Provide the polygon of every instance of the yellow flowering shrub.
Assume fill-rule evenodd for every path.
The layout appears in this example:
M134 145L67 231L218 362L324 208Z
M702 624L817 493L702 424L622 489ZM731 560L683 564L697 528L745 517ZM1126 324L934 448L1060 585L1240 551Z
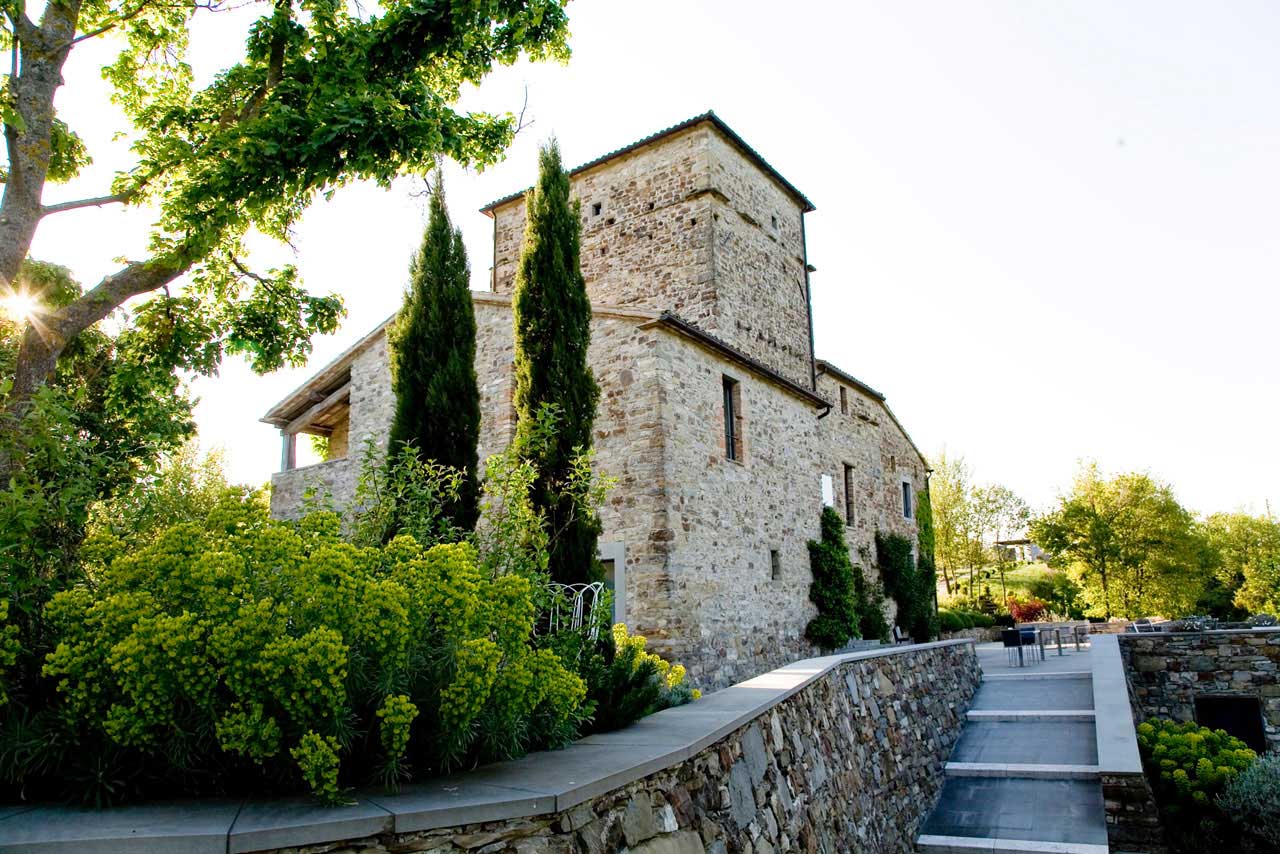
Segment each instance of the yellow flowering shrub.
M19 639L19 627L8 622L8 610L9 604L7 600L0 599L0 706L5 705L8 700L7 681L3 674L5 670L13 666L17 661L21 652L21 643Z
M475 547L467 543L423 547L406 535L381 548L344 543L336 516L320 512L293 524L269 519L261 495L228 496L200 523L176 524L139 549L119 551L97 574L95 586L71 589L55 596L45 612L60 640L45 662L43 674L57 685L60 716L87 748L125 757L145 793L181 794L192 780L226 781L222 789L247 789L293 779L327 803L340 802L342 787L380 778L390 783L409 775L445 772L459 763L510 758L532 748L560 744L576 735L587 687L551 652L531 645L536 611L531 582L517 575L491 577L479 568ZM5 664L5 636L0 628L0 665Z
M1228 784L1256 761L1256 754L1242 741L1221 730L1212 730L1192 722L1181 723L1162 719L1151 719L1137 726L1138 741L1147 775L1150 780L1165 823L1173 837L1198 842L1219 837L1226 825L1214 801Z

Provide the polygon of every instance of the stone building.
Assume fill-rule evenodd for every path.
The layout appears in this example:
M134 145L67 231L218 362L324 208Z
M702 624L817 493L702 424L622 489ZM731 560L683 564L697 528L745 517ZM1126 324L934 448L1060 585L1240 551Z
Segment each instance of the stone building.
M650 639L651 648L685 664L696 683L715 689L815 653L802 635L814 609L808 598L811 577L806 542L815 537L824 501L844 514L854 563L868 570L876 531L896 532L916 541L916 493L926 487L927 463L878 392L828 362L815 358L804 222L813 205L717 116L707 112L574 169L570 177L583 214L582 266L594 313L589 359L602 393L593 437L599 469L618 479L602 511L601 555L615 590L616 617ZM283 470L273 477L272 512L285 517L298 513L305 489L320 484L340 502L351 496L364 441L386 442L393 408L384 324L367 335L263 417L284 433ZM523 191L485 207L495 226L491 291L474 293L478 332L476 364L482 399L481 458L503 448L514 435L511 296L525 220ZM294 443L301 432L329 436L330 459L317 465L295 468Z

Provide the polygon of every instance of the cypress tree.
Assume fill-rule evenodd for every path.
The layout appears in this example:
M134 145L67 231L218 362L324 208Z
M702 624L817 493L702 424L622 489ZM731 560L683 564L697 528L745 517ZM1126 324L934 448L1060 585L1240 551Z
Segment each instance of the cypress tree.
M466 472L457 500L444 509L453 524L465 530L474 529L478 515L478 445L480 418L480 400L474 365L476 325L469 284L471 274L461 233L452 226L446 206L442 179L438 172L430 200L429 215L421 246L410 262L410 282L402 307L389 332L389 350L396 404L388 449L394 454L405 443L417 448L422 457Z
M526 230L514 287L513 300L516 437L537 467L538 475L530 496L534 506L544 514L552 536L549 569L552 579L561 583L581 583L596 578L598 521L562 489L576 455L589 450L599 390L586 359L590 337L591 308L580 266L580 204L570 197L570 180L562 165L558 144L554 139L540 151L539 183L528 193ZM529 443L536 415L550 404L558 416L554 438L545 443Z

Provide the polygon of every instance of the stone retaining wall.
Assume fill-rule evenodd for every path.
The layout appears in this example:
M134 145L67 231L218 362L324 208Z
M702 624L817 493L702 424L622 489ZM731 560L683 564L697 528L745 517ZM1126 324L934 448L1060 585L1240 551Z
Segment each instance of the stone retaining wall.
M1195 720L1194 701L1198 695L1253 696L1260 698L1266 740L1270 753L1280 750L1280 629L1263 629L1121 635L1120 642L1136 718L1140 720L1156 717L1185 721Z
M635 854L757 854L849 851L890 854L913 851L919 825L934 807L944 780L942 767L958 736L981 675L972 641L947 641L800 661L681 707L663 711L618 732L589 737L563 750L537 754L441 780L406 786L399 793L371 792L355 797L352 806L324 809L295 801L145 805L98 812L56 807L28 807L0 821L0 850L40 854L87 849L101 853L148 851L307 854L443 854L454 851L487 854L597 853L625 851Z
M910 852L919 826L936 804L943 782L942 765L960 734L966 710L981 678L972 644L927 645L915 651L856 660L837 666L749 723L679 764L551 815L336 842L305 849L306 854L340 851L353 854L472 852L534 854L545 852L613 852L627 850L634 854L771 854L775 852Z

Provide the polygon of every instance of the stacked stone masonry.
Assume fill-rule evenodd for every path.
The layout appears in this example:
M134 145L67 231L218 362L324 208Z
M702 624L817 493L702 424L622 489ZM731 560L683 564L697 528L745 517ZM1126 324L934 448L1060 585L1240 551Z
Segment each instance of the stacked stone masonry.
M1137 720L1157 717L1185 721L1195 720L1195 699L1200 696L1257 696L1261 706L1265 739L1270 752L1280 752L1280 629L1258 629L1128 635L1120 635L1120 645Z
M589 359L602 393L593 436L597 470L617 480L602 511L602 543L624 556L619 571L625 594L620 618L661 654L685 664L695 684L713 690L819 652L804 639L804 628L816 612L808 597L811 577L806 542L817 537L824 477L830 479L834 507L854 509L846 533L855 564L874 577L871 559L876 531L916 538L916 521L904 513L902 482L911 483L916 495L926 487L927 464L879 395L829 372L815 378L801 217L809 204L741 149L717 122L708 119L572 174L583 217L583 270L594 311ZM352 385L346 459L279 473L273 479L272 512L286 518L302 513L308 487L329 493L340 507L351 500L365 446L384 446L394 406L384 329L376 330L316 378L328 382L348 368ZM504 449L513 436L511 291L525 219L522 197L494 205L494 293L475 293L477 336L476 370L482 399L481 458ZM723 383L726 377L739 383L743 436L741 460L726 458ZM852 466L853 502L845 502L845 465ZM698 336L663 317L668 310L696 328ZM288 421L279 406L265 421ZM308 401L306 385L287 400Z
M981 675L971 643L962 643L849 662L835 668L747 724L683 762L555 814L350 840L301 848L275 849L280 854L405 854L459 852L491 854L601 854L628 850L632 854L769 854L787 852L852 852L859 854L897 854L913 850L918 828L936 803L943 779L942 766L958 736Z

